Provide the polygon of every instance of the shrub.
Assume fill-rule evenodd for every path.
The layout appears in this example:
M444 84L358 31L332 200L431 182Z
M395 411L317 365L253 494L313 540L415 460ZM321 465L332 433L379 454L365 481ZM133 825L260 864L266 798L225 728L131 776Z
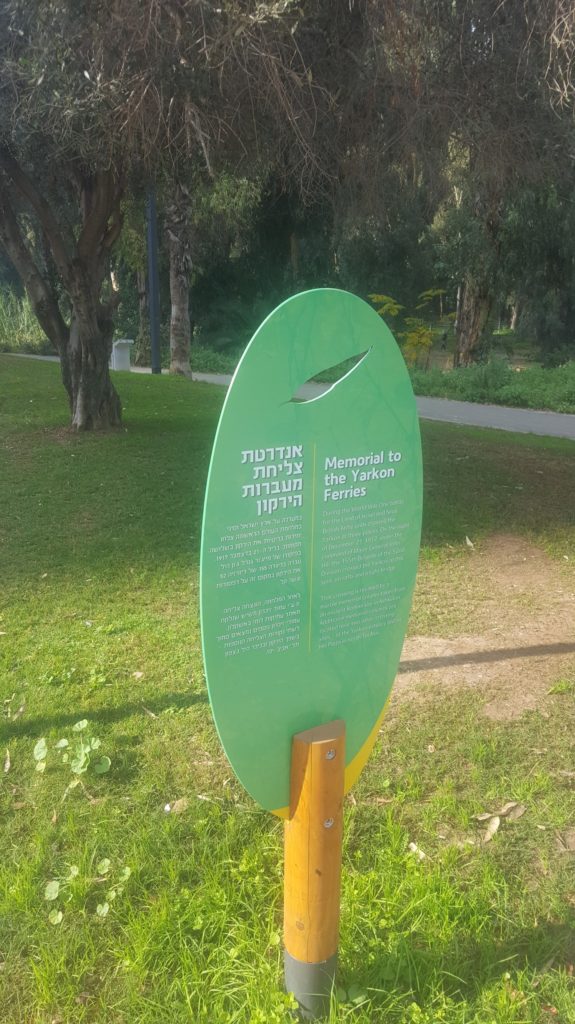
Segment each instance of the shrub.
M575 413L575 361L553 369L545 369L539 366L530 367L520 371L513 371L503 359L494 359L488 363L449 371L434 370L426 371L410 368L411 379L416 394L475 402L491 403L526 408L554 410L560 412Z
M42 354L50 354L55 351L44 333L32 311L28 296L21 298L8 291L0 291L0 351L11 352L26 352Z

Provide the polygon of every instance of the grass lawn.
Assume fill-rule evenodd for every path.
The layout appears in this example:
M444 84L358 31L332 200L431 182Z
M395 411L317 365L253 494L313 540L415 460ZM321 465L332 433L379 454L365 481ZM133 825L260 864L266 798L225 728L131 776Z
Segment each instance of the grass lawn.
M0 1020L5 1024L283 1024L291 1019L289 999L281 991L281 823L254 805L231 775L212 726L202 673L197 605L200 520L205 476L224 390L175 378L117 375L125 410L125 430L101 436L73 436L66 431L67 411L57 366L0 355L0 807ZM508 724L486 719L477 692L431 693L428 700L395 702L370 762L346 807L339 989L331 1020L390 1024L571 1024L575 1017L575 662L573 675L558 680L545 713L533 711ZM471 607L453 598L455 582L467 573L467 535L477 547L495 533L520 534L548 553L572 585L575 559L575 453L573 443L428 423L423 428L426 491L422 575L411 622L412 632L443 636L464 626ZM505 820L487 845L474 815L499 809L508 800L522 803L527 811L515 821ZM78 786L69 765L82 756L91 761Z

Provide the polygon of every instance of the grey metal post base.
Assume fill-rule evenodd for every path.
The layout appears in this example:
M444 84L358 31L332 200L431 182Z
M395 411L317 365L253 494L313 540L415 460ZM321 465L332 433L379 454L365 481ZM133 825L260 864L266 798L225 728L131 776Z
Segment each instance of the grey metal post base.
M337 962L337 953L325 961L318 963L307 963L293 958L288 952L284 951L285 986L287 991L293 993L298 1002L302 1019L314 1020L326 1016L329 1012L331 994L334 984Z

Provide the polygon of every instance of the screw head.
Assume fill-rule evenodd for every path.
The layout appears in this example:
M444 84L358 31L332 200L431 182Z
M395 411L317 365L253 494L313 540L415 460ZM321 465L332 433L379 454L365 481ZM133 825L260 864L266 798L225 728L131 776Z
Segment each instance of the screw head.
M333 818L329 818L325 820L324 821L324 828L328 829L332 827L334 824L334 820Z
M325 756L327 760L332 760L336 757L336 753L335 749L332 748L327 751Z

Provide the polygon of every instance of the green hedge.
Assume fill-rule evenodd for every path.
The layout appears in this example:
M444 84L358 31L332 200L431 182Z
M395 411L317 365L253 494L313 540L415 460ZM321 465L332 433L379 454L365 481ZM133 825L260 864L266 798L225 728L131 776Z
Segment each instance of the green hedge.
M415 393L419 395L456 399L471 402L488 403L527 408L551 410L566 413L575 413L575 361L556 368L546 369L536 366L514 371L504 360L494 360L488 363L449 371L411 369L410 373Z

